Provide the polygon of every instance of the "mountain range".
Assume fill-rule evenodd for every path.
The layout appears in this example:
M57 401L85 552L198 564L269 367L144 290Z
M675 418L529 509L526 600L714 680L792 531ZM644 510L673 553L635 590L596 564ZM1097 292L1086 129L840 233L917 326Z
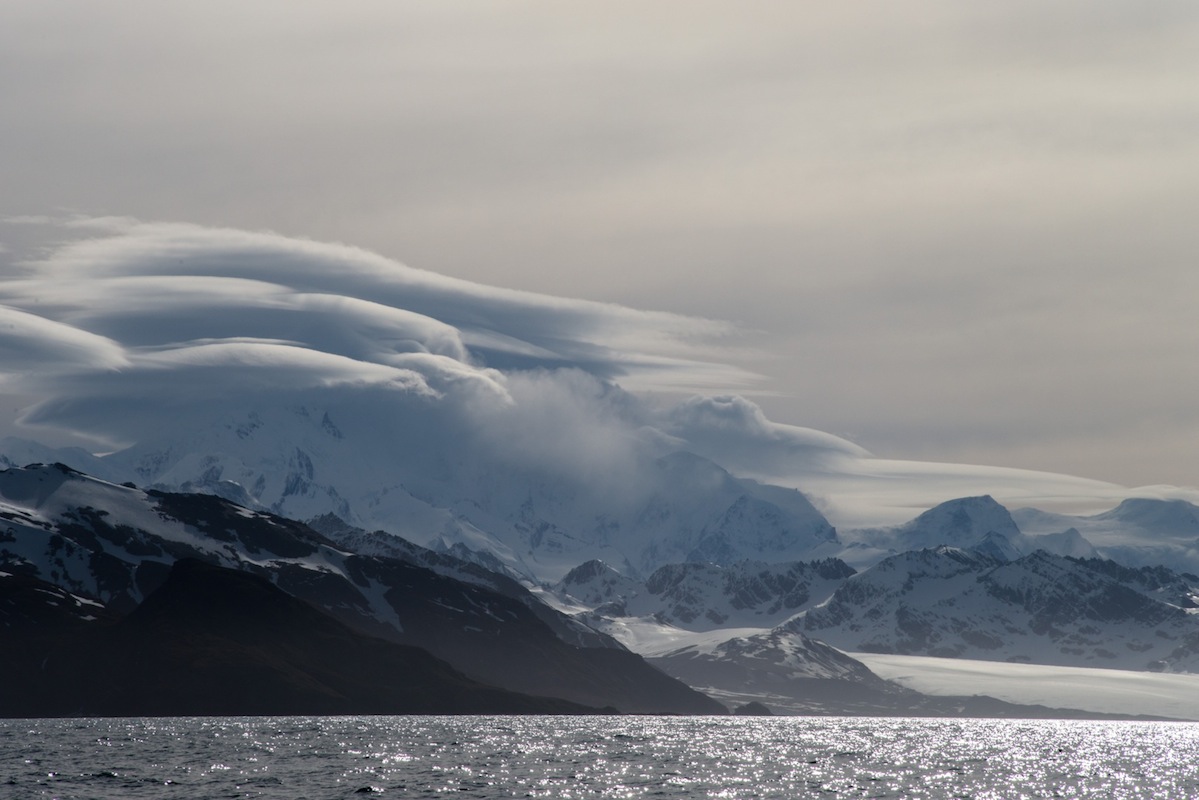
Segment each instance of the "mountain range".
M895 553L859 570L840 559L691 561L662 564L641 580L592 558L552 584L532 582L491 553L462 546L432 550L384 531L365 531L328 512L305 524L208 494L147 490L97 479L59 463L0 470L0 612L11 651L43 655L10 661L5 685L34 687L8 696L3 713L228 713L230 708L323 713L521 709L554 713L602 708L654 713L724 713L726 706L684 685L696 686L731 707L755 700L790 713L1062 715L1064 711L1006 705L986 698L928 698L884 681L838 649L1176 671L1192 671L1199 653L1199 578L1162 567L1123 567L1112 560L1020 551L1048 535L1025 536L989 497L953 501L896 530L890 542L900 546L941 538L976 547L939 546ZM126 660L127 653L150 653L140 663L162 666L156 674L186 674L186 663L212 666L177 687L210 687L187 694L160 682L139 701L120 675L150 687L145 671ZM244 664L280 691L254 693L266 706L219 700L217 687ZM315 658L324 652L367 653L357 659L393 665L368 675ZM96 684L78 680L82 652L95 653L96 672L110 691L81 694L62 687ZM886 543L885 532L869 530L843 545L834 535L822 541L857 555ZM396 690L350 691L397 680L399 685L452 687L416 693L444 699L430 705ZM342 644L311 648L281 633L307 629ZM258 633L234 636L242 621Z
M446 573L479 574L477 568L446 555L426 554L425 558L442 566L438 572L413 560L359 554L343 549L307 526L273 515L249 510L212 495L151 492L98 480L56 463L0 472L0 570L15 576L43 581L125 620L142 611L170 577L174 563L189 558L263 578L287 594L323 612L357 634L426 650L474 680L518 692L563 698L579 704L645 713L722 713L723 706L669 678L612 639L581 626L537 601L525 588L502 576L465 582Z
M1199 649L1199 577L1161 567L1128 568L1103 559L1079 559L1038 551L1006 562L988 553L944 546L894 555L846 580L825 604L790 622L789 626L842 648L870 652L913 654L1014 662L1180 672L1196 672Z
M627 474L580 481L579 476L443 451L397 454L373 439L344 411L299 406L239 412L215 425L102 456L6 438L0 446L0 547L0 569L102 604L106 613L123 620L142 606L183 558L257 575L359 634L425 650L470 680L527 695L551 696L588 707L659 713L722 713L725 706L688 687L697 686L732 707L753 700L794 713L1035 713L963 701L945 705L896 690L843 651L909 654L1046 664L1189 672L1199 664L1196 576L1199 509L1183 501L1129 500L1106 513L1082 518L1021 508L1013 513L988 496L951 499L895 527L837 531L803 493L735 476L713 461L652 436L636 443Z

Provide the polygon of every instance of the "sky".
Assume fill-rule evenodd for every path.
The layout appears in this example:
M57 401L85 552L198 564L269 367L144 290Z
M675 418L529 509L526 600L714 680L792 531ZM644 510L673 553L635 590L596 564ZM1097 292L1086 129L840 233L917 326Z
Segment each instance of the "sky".
M45 277L74 257L77 279L113 256L188 245L227 253L235 242L329 269L323 286L286 283L287 293L364 298L338 281L344 262L400 264L438 276L425 300L453 285L451 306L384 305L428 316L385 324L417 326L420 339L458 345L488 329L519 341L487 352L554 358L676 403L694 393L739 395L774 423L878 456L857 466L885 488L895 472L946 474L945 463L1061 473L1130 487L1199 485L1199 338L1194 210L1199 204L1199 8L1184 2L953 3L946 0L817 7L796 4L479 2L395 3L43 3L8 0L0 12L0 267L9 283L1 300L20 315L24 383L7 383L4 415L63 390L37 364L144 365L134 314L81 325L84 283ZM48 294L28 291L31 259ZM354 359L353 341L319 352ZM327 377L347 365L324 360L315 371ZM468 325L467 313L482 313L491 325ZM330 327L344 311L320 307ZM306 354L292 376L316 367ZM228 299L229 285L206 289Z

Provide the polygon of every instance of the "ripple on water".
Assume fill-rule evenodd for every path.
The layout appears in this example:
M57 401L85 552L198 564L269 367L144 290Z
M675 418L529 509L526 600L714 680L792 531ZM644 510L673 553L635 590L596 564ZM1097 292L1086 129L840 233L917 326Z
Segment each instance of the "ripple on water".
M909 797L914 798L1100 797L1121 798L1174 798L1199 796L1199 725L1181 723L825 718L528 717L299 717L283 718L0 720L0 781L11 796L75 798L322 798L376 796L587 798Z

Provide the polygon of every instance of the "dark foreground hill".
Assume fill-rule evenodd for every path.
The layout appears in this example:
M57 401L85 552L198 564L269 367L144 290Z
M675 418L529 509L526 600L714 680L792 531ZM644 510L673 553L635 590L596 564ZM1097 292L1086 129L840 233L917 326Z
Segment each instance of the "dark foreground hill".
M299 522L248 510L215 496L154 492L100 481L60 465L35 465L0 472L0 571L44 581L63 591L96 600L118 617L130 614L164 583L175 561L192 558L263 578L291 596L325 612L358 634L424 649L473 680L523 694L559 697L589 707L612 707L627 713L726 713L722 705L661 672L613 640L583 626L540 602L529 590L500 576L485 580L446 555L427 563L435 554L401 558L360 554L333 542Z
M596 710L563 700L519 694L475 682L424 650L361 635L259 577L186 558L175 563L164 583L130 614L116 622L85 600L19 575L0 579L0 638L6 655L0 666L0 715L11 717L96 716L454 713L588 713Z

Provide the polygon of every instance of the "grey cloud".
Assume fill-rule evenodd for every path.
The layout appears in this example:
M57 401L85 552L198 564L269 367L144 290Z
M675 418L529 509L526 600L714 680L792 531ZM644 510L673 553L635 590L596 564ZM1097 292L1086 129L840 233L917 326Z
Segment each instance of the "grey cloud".
M824 471L836 470L842 462L870 456L863 448L841 438L816 430L771 422L757 405L740 396L696 396L683 401L670 410L664 430L686 442L691 449L741 474L773 481L784 475L791 479L798 470Z
M344 338L348 329L358 337L352 346L378 348L382 341L404 351L417 339L421 345L465 359L458 332L470 337L484 358L519 361L519 367L579 366L610 378L630 370L685 371L692 367L704 373L703 380L734 384L745 379L747 372L698 359L699 343L731 333L729 324L668 313L636 311L616 305L564 299L490 287L411 268L358 248L291 239L273 234L202 228L193 225L132 223L113 234L69 243L46 259L29 265L37 276L0 295L57 311L103 330L120 329L143 345L187 340L200 334L258 336L265 327L286 339L308 336ZM148 310L142 302L153 297L161 298ZM331 319L327 327L317 327L323 316ZM328 347L327 341L313 341L314 348ZM51 285L67 286L59 293Z
M122 347L112 340L14 308L0 305L0 380L17 376L53 374L62 370L81 369L109 371L126 366L128 362Z
M162 425L181 424L210 405L291 404L291 395L381 392L375 414L388 415L388 403L435 402L458 408L465 426L499 413L508 421L500 427L517 429L516 420L545 429L556 415L570 417L579 433L550 438L576 450L585 431L605 425L606 416L584 401L602 385L570 376L586 371L602 378L627 373L652 383L657 375L669 386L738 381L745 372L701 358L705 339L727 335L728 325L693 318L492 288L413 269L359 249L234 230L103 220L87 238L63 243L12 281L0 282L0 298L29 309L3 308L0 336L10 340L1 368L11 392L44 396L24 417L26 424L62 427L115 445L137 441ZM509 447L520 451L523 438L505 434ZM530 385L542 387L513 398L513 389Z

